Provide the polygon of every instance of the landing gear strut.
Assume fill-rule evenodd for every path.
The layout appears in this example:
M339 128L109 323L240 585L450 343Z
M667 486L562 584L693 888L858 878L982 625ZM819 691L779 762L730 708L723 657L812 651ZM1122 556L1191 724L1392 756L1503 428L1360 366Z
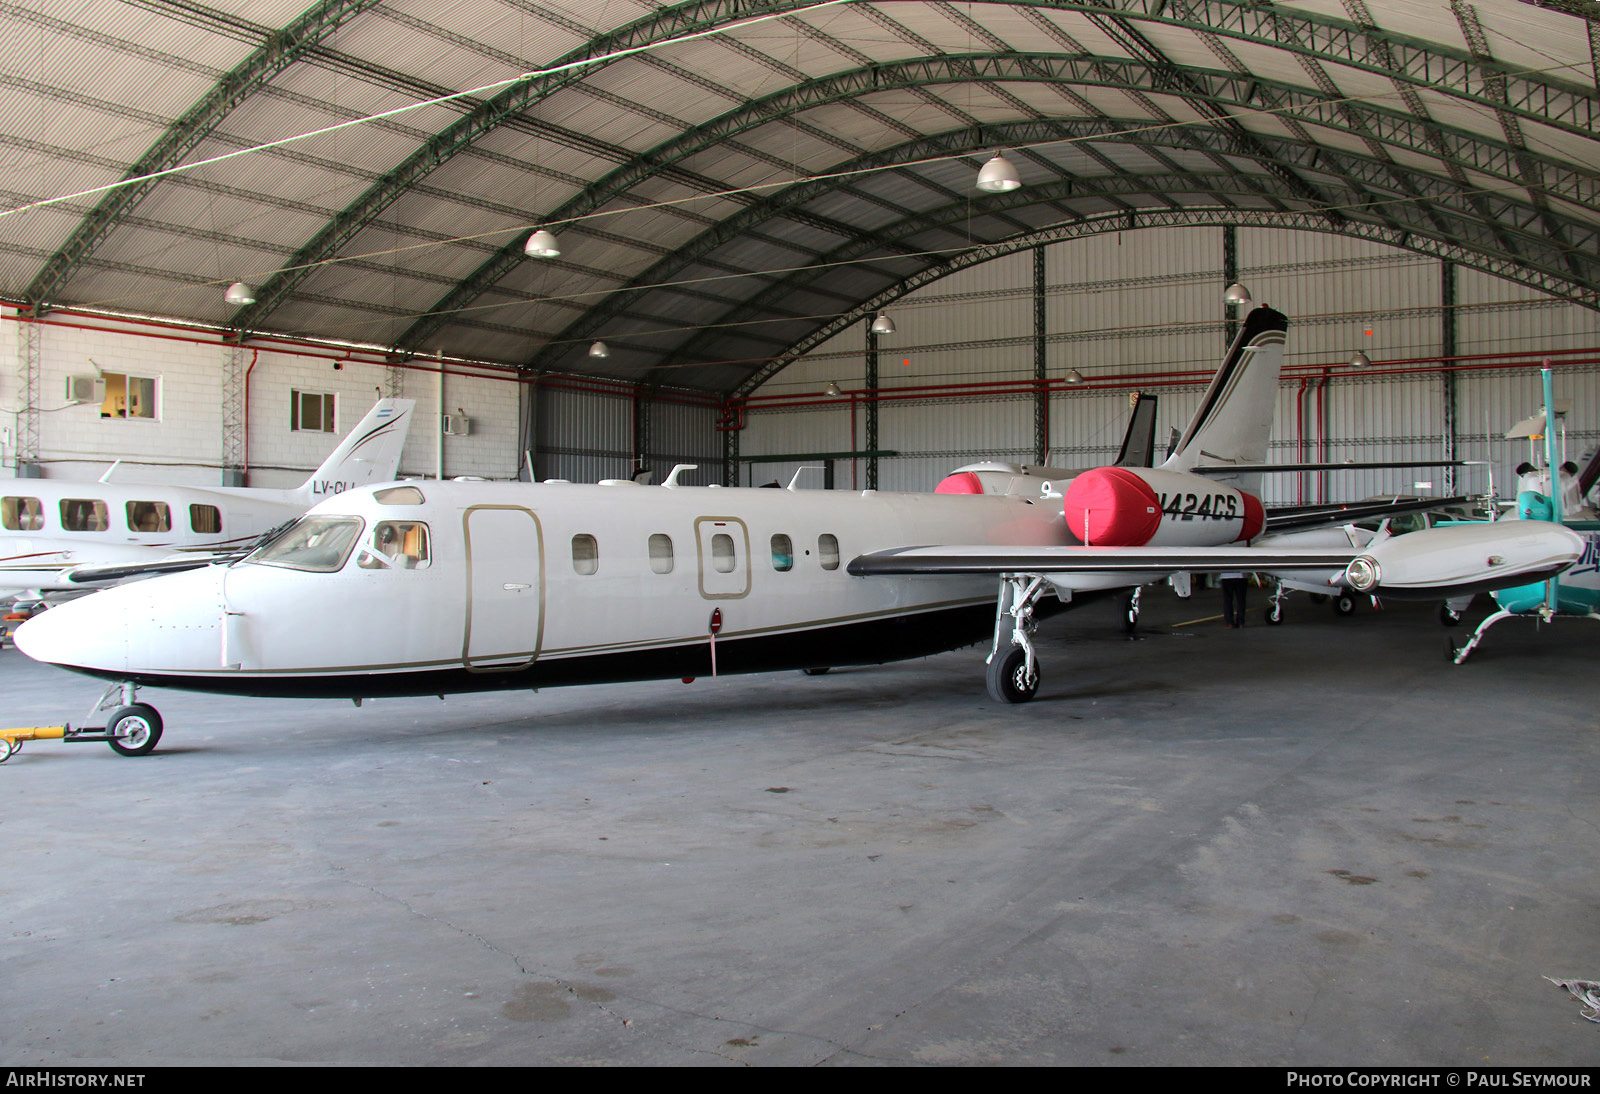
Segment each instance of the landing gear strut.
M986 676L989 693L996 701L1015 704L1028 701L1036 694L1040 680L1037 659L1031 636L1036 626L1033 616L1035 606L1047 585L1042 575L1002 575L997 606L995 633Z

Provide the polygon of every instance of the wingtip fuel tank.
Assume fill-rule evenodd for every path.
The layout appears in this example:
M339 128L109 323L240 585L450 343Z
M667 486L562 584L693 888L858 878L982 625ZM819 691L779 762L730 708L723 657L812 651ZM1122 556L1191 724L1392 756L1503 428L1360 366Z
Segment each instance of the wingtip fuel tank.
M1349 563L1344 575L1345 584L1356 591L1399 599L1442 599L1544 580L1557 575L1576 563L1585 549L1582 537L1560 524L1526 520L1444 526L1391 538L1376 544Z

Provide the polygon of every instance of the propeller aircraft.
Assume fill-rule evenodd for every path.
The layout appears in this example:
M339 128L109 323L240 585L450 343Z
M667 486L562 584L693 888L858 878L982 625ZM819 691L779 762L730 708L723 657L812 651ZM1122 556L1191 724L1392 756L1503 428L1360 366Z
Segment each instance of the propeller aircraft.
M1546 623L1561 615L1600 620L1600 516L1585 498L1600 474L1600 452L1595 453L1581 472L1575 465L1558 459L1557 439L1560 408L1554 399L1551 369L1543 369L1545 409L1507 432L1507 438L1528 437L1533 458L1517 467L1519 479L1514 509L1495 523L1504 526L1530 521L1538 523L1555 522L1581 537L1582 555L1570 569L1549 579L1494 590L1496 609L1480 623L1466 643L1458 648L1451 642L1446 652L1455 664L1464 663L1495 624L1512 617L1534 617ZM1453 626L1470 602L1470 597L1452 598L1441 611L1441 621ZM1538 452L1541 439L1545 452Z
M97 482L22 478L8 481L0 495L0 594L52 599L154 572L177 556L176 567L198 566L211 558L248 549L263 533L296 517L325 498L359 486L394 480L412 419L413 399L380 399L328 457L297 489L205 487L110 483L115 466Z

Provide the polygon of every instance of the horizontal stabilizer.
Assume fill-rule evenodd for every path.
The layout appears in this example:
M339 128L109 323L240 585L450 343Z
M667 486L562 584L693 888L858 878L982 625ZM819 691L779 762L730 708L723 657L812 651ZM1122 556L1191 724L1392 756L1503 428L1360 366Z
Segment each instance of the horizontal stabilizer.
M1394 516L1456 506L1471 505L1478 500L1470 495L1433 498L1417 498L1297 507L1269 510L1266 519L1266 532L1273 533L1307 530L1311 528L1378 520Z

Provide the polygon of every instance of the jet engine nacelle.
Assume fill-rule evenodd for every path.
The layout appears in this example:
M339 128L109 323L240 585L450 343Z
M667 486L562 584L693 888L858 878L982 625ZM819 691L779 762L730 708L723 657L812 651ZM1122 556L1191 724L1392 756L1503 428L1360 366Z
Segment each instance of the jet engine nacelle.
M1583 537L1561 525L1537 520L1506 520L1438 527L1391 538L1375 544L1347 565L1342 582L1358 592L1378 594L1398 599L1443 599L1530 582L1547 580L1572 566L1584 553Z
M1198 475L1152 468L1102 467L1079 474L1069 485L1064 496L1064 512L1070 534L1093 546L1215 546L1248 540L1259 534L1265 525L1264 509L1257 498Z

